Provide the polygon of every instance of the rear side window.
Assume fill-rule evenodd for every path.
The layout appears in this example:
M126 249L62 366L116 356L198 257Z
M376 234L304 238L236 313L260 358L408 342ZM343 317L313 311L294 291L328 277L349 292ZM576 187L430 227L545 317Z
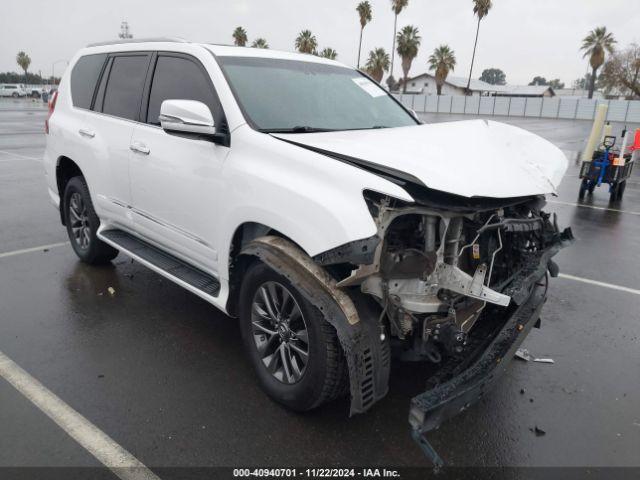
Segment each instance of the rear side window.
M98 79L107 56L106 54L98 54L81 57L75 65L72 71L70 83L73 106L80 108L89 109L91 104Z
M218 106L217 97L209 78L200 66L193 61L183 57L160 55L157 60L153 81L150 93L147 119L147 123L154 125L160 125L159 118L161 105L164 100L173 99L196 100L204 103L209 107L218 125L220 121L218 114L221 110Z
M117 56L113 58L105 93L102 112L107 114L131 120L138 120L140 104L148 65L149 55L138 55L136 56Z

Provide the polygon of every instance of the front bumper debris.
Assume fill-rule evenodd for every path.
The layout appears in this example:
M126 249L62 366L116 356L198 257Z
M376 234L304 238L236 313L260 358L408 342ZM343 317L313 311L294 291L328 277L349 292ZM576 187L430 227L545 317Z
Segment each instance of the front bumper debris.
M413 398L411 402L409 417L413 437L436 466L442 465L442 461L424 437L425 433L438 428L445 420L460 413L477 401L485 394L506 370L517 349L539 318L541 310L546 300L546 287L535 284L528 300L518 307L485 351L472 366L450 380Z

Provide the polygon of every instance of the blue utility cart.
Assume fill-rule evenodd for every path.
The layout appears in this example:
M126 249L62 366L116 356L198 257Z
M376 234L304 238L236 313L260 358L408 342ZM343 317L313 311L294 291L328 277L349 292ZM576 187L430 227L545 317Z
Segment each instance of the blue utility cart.
M624 154L624 165L614 165L612 162L613 158L619 156L620 152L614 152L613 147L615 144L615 137L611 136L606 136L600 149L594 152L591 161L583 161L581 167L579 177L581 181L579 192L579 198L583 199L586 193L592 194L595 188L604 183L609 185L610 202L616 202L622 199L626 185L626 181L631 175L634 162L631 154Z

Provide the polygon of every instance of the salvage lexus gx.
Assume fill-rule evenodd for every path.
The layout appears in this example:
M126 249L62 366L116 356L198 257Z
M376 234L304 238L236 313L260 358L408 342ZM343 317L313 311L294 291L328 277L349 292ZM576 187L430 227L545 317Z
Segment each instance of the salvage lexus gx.
M62 80L46 121L47 143L44 161L49 193L79 259L92 265L111 261L120 251L239 320L247 355L266 394L292 410L307 411L349 392L352 414L365 412L387 393L391 358L404 362L426 361L436 366L426 391L412 399L408 417L415 439L474 402L504 370L518 345L539 319L550 277L559 271L551 258L572 239L570 230L559 231L555 217L543 211L546 194L554 194L568 165L563 152L547 141L522 129L492 121L474 120L425 125L373 80L353 68L316 56L257 49L192 43L170 39L92 45L77 53Z

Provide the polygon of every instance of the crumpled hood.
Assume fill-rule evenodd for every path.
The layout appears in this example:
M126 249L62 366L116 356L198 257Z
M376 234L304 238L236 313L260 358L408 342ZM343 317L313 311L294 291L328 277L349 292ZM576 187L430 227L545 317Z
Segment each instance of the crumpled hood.
M499 122L480 120L468 120L397 128L299 134L273 134L278 138L314 149L352 158L376 166L403 172L417 179L429 188L466 197L480 197L503 198L555 193L568 165L567 159L561 150L548 141L523 129Z

